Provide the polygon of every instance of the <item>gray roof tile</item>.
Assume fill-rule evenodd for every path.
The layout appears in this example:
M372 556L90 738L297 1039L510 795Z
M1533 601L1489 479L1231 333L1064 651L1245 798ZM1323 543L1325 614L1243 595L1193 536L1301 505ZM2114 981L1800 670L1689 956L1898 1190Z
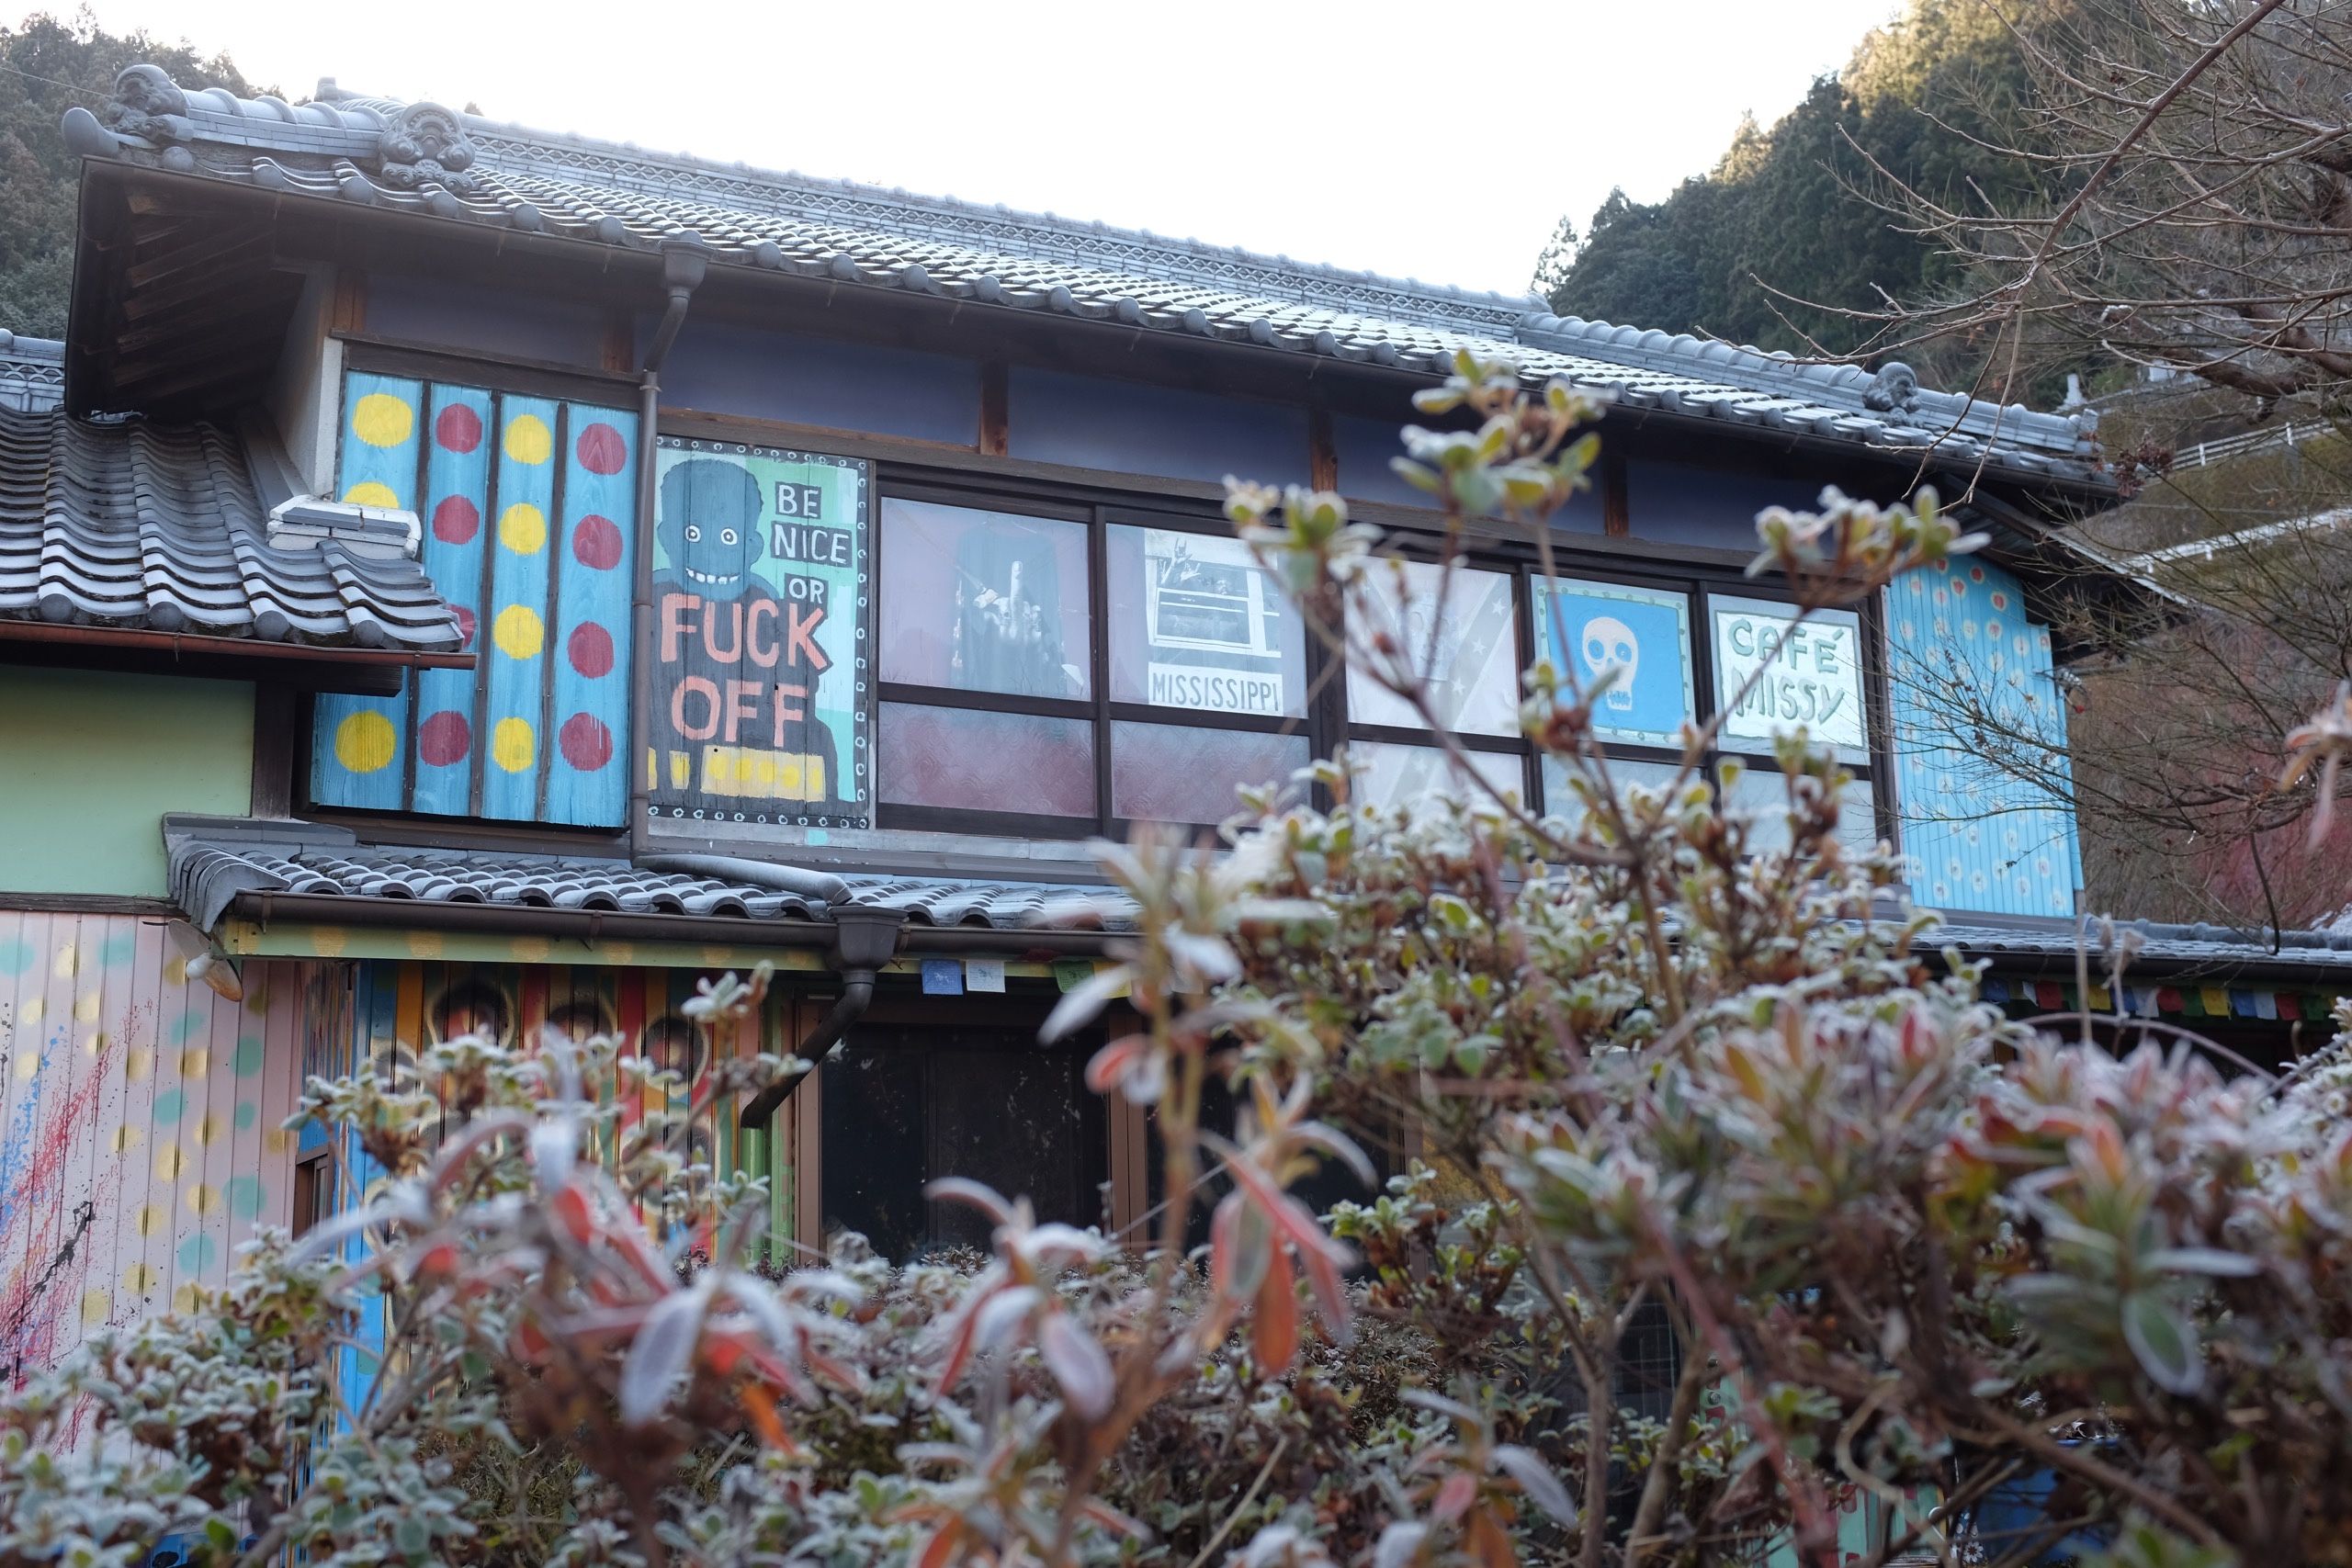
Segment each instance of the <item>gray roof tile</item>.
M59 341L28 338L0 330L0 408L23 412L44 412L60 407L63 397L63 344Z
M1128 926L1125 902L1100 886L848 874L846 898L831 904L799 894L714 877L638 867L620 859L362 844L347 830L294 822L172 819L165 824L170 882L174 900L200 924L210 928L243 893L279 893L371 899L770 920L822 920L846 908L903 913L912 924L1014 931Z
M2096 480L2098 458L2089 421L1920 389L1904 367L1806 364L1760 350L1551 314L1537 299L1438 288L1069 220L705 161L453 115L434 106L342 95L322 82L321 101L299 108L214 92L181 95L151 66L127 71L102 118L78 107L65 117L68 142L88 153L206 174L312 199L352 201L631 248L690 239L708 246L717 263L820 277L1441 374L1459 349L1513 359L1532 383L1561 378L1637 408L1703 413L1739 426L1811 434L2038 477Z
M107 423L78 422L59 412L23 412L0 404L0 618L294 643L454 653L463 643L455 617L414 560L356 558L332 541L313 550L273 547L242 447L233 436L208 424L167 428L136 419Z

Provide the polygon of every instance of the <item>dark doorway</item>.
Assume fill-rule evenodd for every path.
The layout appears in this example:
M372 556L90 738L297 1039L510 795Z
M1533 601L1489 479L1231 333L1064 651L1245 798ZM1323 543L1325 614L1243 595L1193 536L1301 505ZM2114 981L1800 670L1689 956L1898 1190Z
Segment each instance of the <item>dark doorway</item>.
M1012 1198L1028 1195L1039 1219L1085 1225L1103 1221L1102 1189L1108 1173L1104 1107L1080 1080L1091 1044L1049 1048L1037 1044L1035 1028L871 1027L854 1032L841 1055L822 1066L821 1201L824 1231L856 1230L884 1257L905 1262L949 1247L988 1247L990 1226L985 1216L967 1206L928 1201L922 1188L933 1178L954 1175L979 1181Z

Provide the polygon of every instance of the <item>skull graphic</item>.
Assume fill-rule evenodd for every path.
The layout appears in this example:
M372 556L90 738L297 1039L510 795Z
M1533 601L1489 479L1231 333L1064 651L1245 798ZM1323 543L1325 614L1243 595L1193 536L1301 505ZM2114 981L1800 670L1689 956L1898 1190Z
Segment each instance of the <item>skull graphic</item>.
M1603 697L1607 709L1629 712L1634 705L1632 687L1638 670L1639 646L1631 629L1616 617L1603 615L1586 621L1580 632L1579 648L1584 662L1596 679L1612 668L1621 668L1623 672Z

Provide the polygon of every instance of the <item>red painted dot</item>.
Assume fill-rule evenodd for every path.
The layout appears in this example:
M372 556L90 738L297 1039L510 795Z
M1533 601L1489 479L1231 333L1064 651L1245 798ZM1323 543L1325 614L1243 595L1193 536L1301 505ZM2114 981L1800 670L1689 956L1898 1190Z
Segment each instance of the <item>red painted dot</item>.
M610 634L602 626L594 623L585 623L575 628L569 637L567 647L569 660L575 671L583 676L594 679L605 675L613 669L615 661L614 645Z
M610 519L592 513L585 516L576 525L572 539L573 554L584 565L594 570L610 570L619 565L623 552L623 537L617 526Z
M452 608L461 634L461 643L465 646L471 646L476 627L476 619L474 614L469 608L455 604Z
M594 772L605 766L611 759L613 749L611 733L605 724L585 712L575 714L564 721L558 735L561 755L570 765L582 772Z
M608 423L597 422L590 424L582 432L575 444L576 454L581 465L590 472L602 476L616 475L625 466L628 459L627 444L617 431Z
M418 734L418 759L432 766L446 766L463 761L470 749L470 728L465 716L455 710L444 710L430 716L421 724Z
M473 409L462 403L454 403L443 409L435 422L435 437L439 446L454 453L469 454L478 447L483 435L482 421Z
M443 499L435 508L433 525L434 536L441 542L460 547L471 541L479 531L481 521L479 508L465 495L452 494Z

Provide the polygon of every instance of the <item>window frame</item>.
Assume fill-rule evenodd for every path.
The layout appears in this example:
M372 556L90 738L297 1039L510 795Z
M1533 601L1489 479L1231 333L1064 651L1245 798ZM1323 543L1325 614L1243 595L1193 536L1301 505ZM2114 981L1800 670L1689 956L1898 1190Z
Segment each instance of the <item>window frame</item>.
M1329 655L1301 630L1303 712L1295 716L1271 716L1168 707L1114 696L1109 560L1111 530L1119 527L1181 532L1213 538L1231 538L1230 526L1221 515L1182 509L1172 499L1080 498L1049 487L998 489L948 481L877 463L876 476L875 576L878 620L888 568L888 503L899 500L1077 524L1085 529L1090 637L1087 650L1090 694L1082 698L1040 697L876 679L877 742L882 704L1078 720L1090 725L1095 810L1091 817L1031 814L889 803L883 798L883 774L891 763L876 744L876 829L1022 838L1125 837L1135 822L1114 810L1114 726L1126 722L1176 729L1209 729L1306 739L1307 760L1329 753L1315 698ZM1205 830L1216 823L1175 823L1178 827Z

